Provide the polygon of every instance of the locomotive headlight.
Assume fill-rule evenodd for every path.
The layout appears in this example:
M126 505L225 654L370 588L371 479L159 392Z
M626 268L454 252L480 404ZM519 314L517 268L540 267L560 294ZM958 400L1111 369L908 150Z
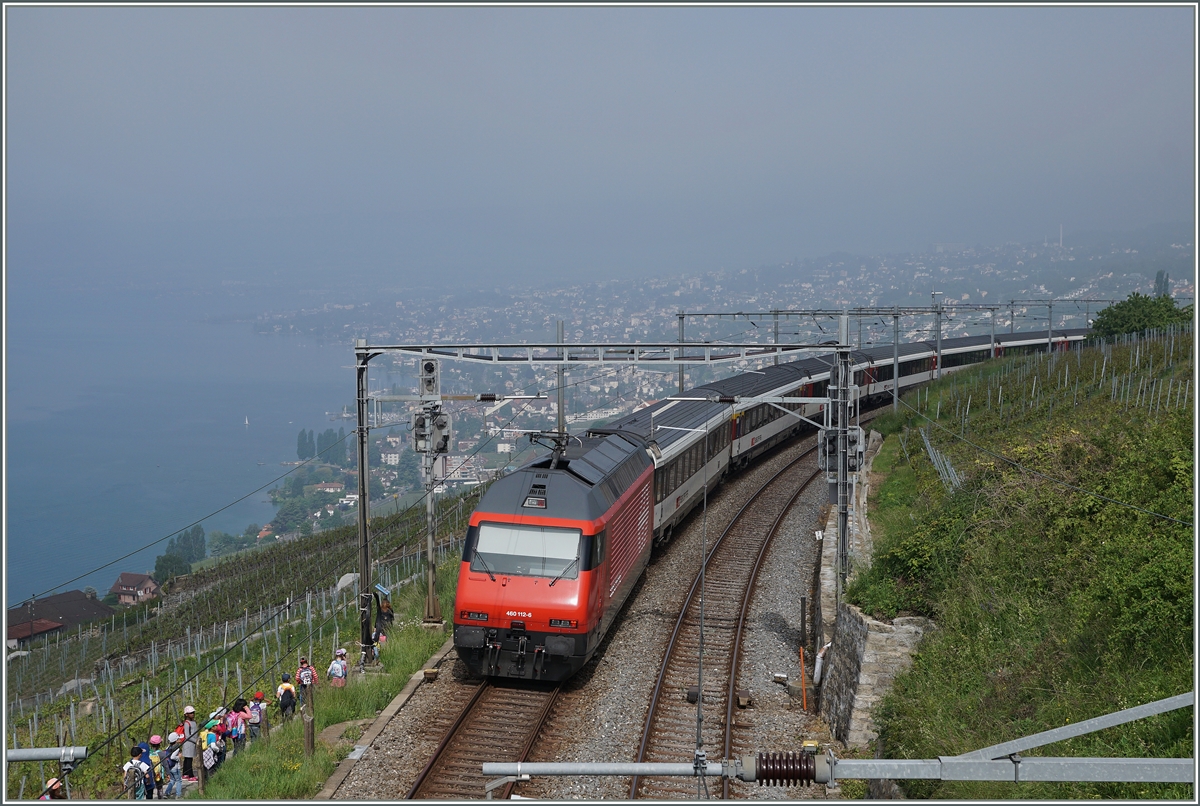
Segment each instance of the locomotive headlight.
M485 612L461 611L460 614L460 619L467 620L488 621L488 614Z
M550 627L569 628L578 628L578 620L554 619L550 619Z

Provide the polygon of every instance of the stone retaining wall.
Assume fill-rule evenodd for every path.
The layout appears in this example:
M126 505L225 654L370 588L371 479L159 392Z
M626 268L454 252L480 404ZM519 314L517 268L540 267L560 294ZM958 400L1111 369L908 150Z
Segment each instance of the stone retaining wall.
M935 626L927 619L916 617L898 617L889 624L865 616L857 607L837 602L836 573L837 519L835 510L830 516L824 534L818 596L820 641L832 643L824 657L822 678L818 700L820 711L834 736L848 747L862 747L877 739L878 733L872 715L873 706L890 690L896 675L911 664L911 656L923 635ZM867 513L866 501L870 490L869 477L871 464L883 440L872 431L860 484L856 485L853 511L850 518L849 548L852 571L868 568L873 549Z

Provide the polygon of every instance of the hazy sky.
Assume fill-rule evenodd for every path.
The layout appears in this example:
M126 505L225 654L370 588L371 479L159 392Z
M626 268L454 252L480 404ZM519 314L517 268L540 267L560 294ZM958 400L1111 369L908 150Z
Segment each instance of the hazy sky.
M674 272L752 266L833 251L909 250L937 241L996 243L1073 231L1133 227L1194 217L1195 16L1192 8L122 8L5 6L8 275L248 277L300 282L333 276L403 281Z

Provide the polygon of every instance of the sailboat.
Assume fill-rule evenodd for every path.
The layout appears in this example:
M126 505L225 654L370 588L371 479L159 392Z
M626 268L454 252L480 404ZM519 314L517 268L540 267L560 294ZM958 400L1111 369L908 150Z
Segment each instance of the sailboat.
M245 426L248 427L248 415L245 419Z

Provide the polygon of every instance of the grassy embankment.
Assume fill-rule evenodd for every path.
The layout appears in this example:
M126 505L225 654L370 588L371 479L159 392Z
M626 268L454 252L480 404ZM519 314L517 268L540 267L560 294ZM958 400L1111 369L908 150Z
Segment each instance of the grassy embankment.
M1190 333L1175 338L1089 349L1077 354L1010 358L950 376L925 391L908 396L899 416L881 417L875 425L888 436L873 468L886 477L870 505L875 547L873 564L850 584L847 598L878 618L916 612L938 623L877 713L886 758L925 758L953 755L1193 690L1193 392L1180 401L1178 383L1194 378ZM1024 755L1112 757L1192 757L1192 709L1183 709L1033 750ZM1191 785L903 781L909 796L938 798L1193 798ZM966 479L959 491L947 492L914 429L922 428ZM1072 490L1050 478L1147 510L1143 511ZM1020 464L1020 469L961 441L960 437ZM1147 394L1154 379L1166 386L1162 394Z
M292 543L278 544L247 555L237 555L185 581L203 593L165 612L140 607L126 629L120 617L106 633L40 646L32 655L8 664L10 746L88 745L90 756L71 776L73 795L102 797L109 792L128 746L155 733L165 735L178 723L185 702L204 715L235 698L239 689L272 691L281 671L294 671L299 654L311 654L318 667L327 666L335 639L349 647L358 635L352 596L315 597L310 611L303 593L332 587L341 574L358 568L353 526ZM420 565L413 553L401 558L401 549L424 544L424 512L414 512L373 520L373 547L378 556L392 551L392 578L402 578ZM5 790L9 799L40 790L42 780L55 772L54 765L19 764L10 766ZM75 675L90 675L93 662L103 654L111 660L112 677L104 673L78 693L47 703L46 690ZM442 540L461 534L462 523L472 506L445 499L439 503ZM457 562L453 554L441 575L444 595L452 598ZM35 709L32 700L13 705L14 693L42 690L42 704ZM410 638L406 629L389 652L404 655ZM294 603L289 616L276 608L291 595ZM355 718L375 715L368 701ZM260 625L259 612L279 614ZM168 638L178 642L168 654L164 645ZM222 649L226 636L223 619L228 619L228 649ZM424 642L413 650L427 659ZM409 675L414 669L397 667L396 674ZM195 628L208 625L201 642ZM136 652L156 646L152 656ZM413 638L432 640L422 632Z
M242 754L228 760L206 786L205 798L223 800L258 799L307 799L316 794L350 748L351 742L332 749L317 741L314 757L305 758L303 748L303 729L300 719L294 719L281 728L273 729L269 741L253 744ZM448 633L428 630L419 626L424 610L423 587L407 585L395 600L399 629L394 629L383 650L384 674L353 675L345 688L334 689L322 684L316 700L316 731L347 721L373 717L397 695L411 676L446 639ZM459 563L453 558L439 568L439 595L444 613L451 613Z

